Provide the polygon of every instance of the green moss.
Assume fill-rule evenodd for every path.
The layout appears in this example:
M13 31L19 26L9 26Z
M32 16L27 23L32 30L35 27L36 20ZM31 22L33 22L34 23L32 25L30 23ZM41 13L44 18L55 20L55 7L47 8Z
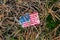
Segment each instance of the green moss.
M52 31L59 23L60 25L60 21L58 20L55 21L53 20L51 15L49 15L46 19L46 23L47 21L46 25L49 30L50 31Z
M51 15L48 15L46 19L46 22L51 22L51 20L53 20Z

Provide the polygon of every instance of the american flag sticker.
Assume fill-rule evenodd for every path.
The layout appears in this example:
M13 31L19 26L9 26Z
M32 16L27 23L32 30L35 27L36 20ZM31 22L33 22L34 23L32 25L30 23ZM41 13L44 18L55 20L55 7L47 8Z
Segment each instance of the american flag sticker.
M25 15L20 17L19 22L22 26L23 27L29 27L30 25L30 18L29 14L25 14Z
M24 27L28 27L34 25L32 26L40 24L39 15L38 17L38 12L34 12L30 14L26 14L23 16L21 16L19 21L23 28Z
M34 12L30 14L30 25L36 25L40 24L39 15L38 17L38 12Z

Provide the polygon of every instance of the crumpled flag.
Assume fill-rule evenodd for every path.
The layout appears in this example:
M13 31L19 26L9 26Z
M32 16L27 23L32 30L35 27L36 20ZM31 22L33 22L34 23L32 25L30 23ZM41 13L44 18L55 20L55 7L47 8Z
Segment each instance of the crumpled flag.
M30 25L30 17L28 13L24 14L26 15L20 17L19 22L22 26L23 27L29 27Z
M36 25L40 24L39 15L38 17L38 12L34 12L30 14L27 13L23 16L21 16L19 21L22 26L23 27L27 27Z
M30 25L34 25L32 26L40 24L39 15L38 17L38 12L34 12L30 14Z

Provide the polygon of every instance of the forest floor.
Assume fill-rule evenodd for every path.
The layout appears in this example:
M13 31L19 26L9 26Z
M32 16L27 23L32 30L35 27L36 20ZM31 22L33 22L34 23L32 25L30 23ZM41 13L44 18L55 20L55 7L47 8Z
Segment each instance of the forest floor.
M0 0L0 40L60 40L60 0ZM39 15L38 15L40 20L40 24L38 25L33 26L24 28L19 24L19 17L25 14L26 13L31 13L35 11L37 11Z

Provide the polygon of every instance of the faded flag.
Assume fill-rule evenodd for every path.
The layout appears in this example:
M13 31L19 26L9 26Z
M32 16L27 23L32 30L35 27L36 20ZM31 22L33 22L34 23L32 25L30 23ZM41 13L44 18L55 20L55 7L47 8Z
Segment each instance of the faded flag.
M38 17L38 12L34 12L30 14L28 14L28 13L23 16L21 16L19 21L22 26L23 27L27 27L36 25L40 24L39 15Z
M36 25L40 24L39 15L38 17L38 12L34 12L30 14L30 25Z

